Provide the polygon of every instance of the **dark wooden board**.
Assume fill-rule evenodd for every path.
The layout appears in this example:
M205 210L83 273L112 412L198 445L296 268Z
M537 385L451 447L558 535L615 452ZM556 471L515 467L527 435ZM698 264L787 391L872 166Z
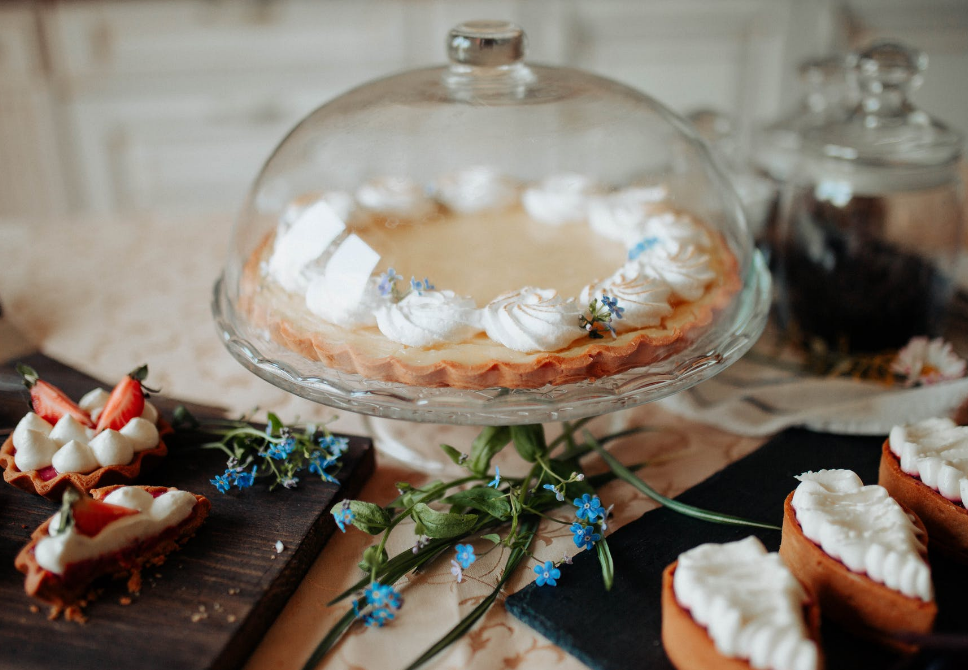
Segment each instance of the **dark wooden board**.
M171 670L236 668L245 662L336 528L328 509L339 499L355 496L375 466L371 441L353 436L340 473L341 488L305 474L295 490L278 489L269 493L264 485L222 496L208 480L224 470L225 456L221 451L199 449L200 437L182 433L165 439L171 451L162 466L142 477L140 483L175 486L208 496L213 506L209 518L190 542L158 568L145 570L143 591L126 607L119 602L126 592L123 582L109 583L101 597L88 607L89 621L83 625L62 620L47 621L44 608L35 613L29 609L36 603L23 592L23 576L12 564L34 528L56 511L55 504L0 482L0 669L28 670L60 668L109 670L138 667ZM64 366L29 357L40 373L74 397L92 388L96 381ZM18 391L0 394L6 408L21 403ZM152 398L164 413L176 403ZM218 414L218 409L195 407L198 414ZM284 543L284 552L276 555L276 541ZM12 366L3 366L1 373L9 373ZM1 429L12 425L0 422Z
M615 568L614 589L605 592L595 551L581 552L572 565L563 567L557 588L529 586L506 600L507 610L595 670L623 670L627 668L672 669L661 645L660 587L662 570L682 552L705 542L728 542L754 534L773 552L779 548L780 532L719 525L688 518L663 508L651 511L608 537ZM781 525L783 500L797 484L794 476L809 470L844 468L855 470L865 483L876 483L882 439L825 435L792 429L776 437L764 446L681 495L678 499L700 507ZM968 635L968 612L963 601L968 592L968 570L942 556L930 555L939 612L936 631ZM896 656L850 637L826 619L821 627L828 670L892 668L900 661ZM904 668L940 670L968 667L968 657L956 653L924 652L916 658L904 660Z

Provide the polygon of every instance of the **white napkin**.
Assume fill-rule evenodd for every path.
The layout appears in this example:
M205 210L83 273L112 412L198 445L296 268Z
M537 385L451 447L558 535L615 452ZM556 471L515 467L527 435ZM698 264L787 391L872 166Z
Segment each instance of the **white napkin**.
M874 382L822 377L796 370L795 366L758 356L754 359L744 358L714 378L660 402L665 409L689 419L744 436L767 436L788 427L799 426L822 432L864 435L887 435L893 426L936 416L949 416L968 396L968 378L927 386L907 388Z

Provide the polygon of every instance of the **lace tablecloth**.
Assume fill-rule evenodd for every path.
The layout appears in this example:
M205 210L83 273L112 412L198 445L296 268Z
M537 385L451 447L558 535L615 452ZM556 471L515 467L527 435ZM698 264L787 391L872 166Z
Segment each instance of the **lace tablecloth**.
M0 221L0 295L7 318L41 346L45 352L99 378L116 379L144 361L151 366L151 381L173 396L226 407L236 414L258 407L276 412L285 420L321 420L333 416L333 411L292 396L251 375L230 357L216 337L209 310L212 285L224 260L231 221L226 215L178 220L63 221L54 223ZM321 668L404 668L485 597L497 580L504 556L492 550L472 565L459 585L451 574L447 556L403 586L404 606L393 623L382 629L352 628ZM615 444L615 453L628 462L652 461L641 475L663 493L673 496L756 448L763 438L741 437L678 418L653 405L627 411L619 420L626 425L649 425L657 430ZM372 538L354 529L330 541L250 660L248 670L299 669L317 643L345 608L327 608L326 602L360 578L357 560ZM506 613L500 601L468 635L428 665L435 668L582 668L582 664ZM396 496L395 481L423 482L427 476L383 457L360 498L383 504ZM626 484L612 483L599 491L605 505L615 504L612 531L655 506ZM567 526L545 523L532 547L536 560L556 560L577 551ZM365 434L362 418L343 413L334 424L336 431ZM391 555L412 547L413 535L401 527L388 546ZM461 440L452 427L423 428L428 439L438 442ZM508 584L509 594L525 586L535 574L527 568ZM491 545L483 541L476 546L480 555ZM635 566L616 565L616 570L635 570Z

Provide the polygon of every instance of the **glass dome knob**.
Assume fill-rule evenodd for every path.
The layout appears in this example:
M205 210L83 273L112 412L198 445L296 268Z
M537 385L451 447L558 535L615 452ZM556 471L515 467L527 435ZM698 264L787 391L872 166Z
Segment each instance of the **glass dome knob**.
M447 43L449 59L456 64L486 67L499 67L512 65L523 60L526 50L526 35L520 27L512 23L504 21L477 20L464 22L453 28L449 33Z

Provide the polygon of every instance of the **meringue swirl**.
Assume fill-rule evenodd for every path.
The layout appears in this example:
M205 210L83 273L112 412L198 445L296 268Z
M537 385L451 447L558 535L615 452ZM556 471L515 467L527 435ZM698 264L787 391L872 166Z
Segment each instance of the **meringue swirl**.
M508 178L490 168L482 166L475 166L438 178L435 187L437 199L453 211L461 213L472 213L484 210L501 208L510 204L516 197L516 188Z
M526 353L541 351L555 351L563 348L584 334L578 325L580 309L573 299L563 300L555 290L526 287L519 290L507 292L492 300L483 310L483 326L489 338L511 349Z
M912 476L919 477L922 482L953 502L968 507L968 431L968 427L956 425L950 418L932 418L906 426L896 426L890 431L889 442L892 452L898 457L902 471Z
M357 189L356 196L357 202L367 209L385 214L404 216L412 218L420 218L434 213L438 206L427 195L424 189L414 181L404 177L381 177L369 181Z
M651 246L634 260L628 262L622 269L626 272L636 272L653 277L666 283L674 296L687 301L697 301L704 293L706 287L717 277L711 266L711 257L708 253L694 246L683 246L659 244Z
M645 327L658 325L664 317L672 313L673 309L669 304L671 289L667 284L651 276L639 272L637 267L625 266L606 280L588 285L582 290L579 300L583 305L607 295L617 299L619 308L625 309L620 320L613 318L611 325L618 333Z
M597 233L605 238L615 240L630 246L646 235L643 234L644 224L649 217L654 216L656 205L664 199L667 194L667 188L661 186L649 188L640 187L623 189L607 195L588 199L588 219L590 227Z
M445 343L464 341L482 330L478 311L474 299L458 296L450 290L430 290L410 293L397 303L388 302L377 308L375 316L380 332L391 341L413 347L427 347Z
M523 194L521 200L528 214L537 221L552 225L558 225L586 221L588 214L588 205L589 199L596 189L595 183L587 176L571 173L564 173L546 178L538 186L527 189Z

